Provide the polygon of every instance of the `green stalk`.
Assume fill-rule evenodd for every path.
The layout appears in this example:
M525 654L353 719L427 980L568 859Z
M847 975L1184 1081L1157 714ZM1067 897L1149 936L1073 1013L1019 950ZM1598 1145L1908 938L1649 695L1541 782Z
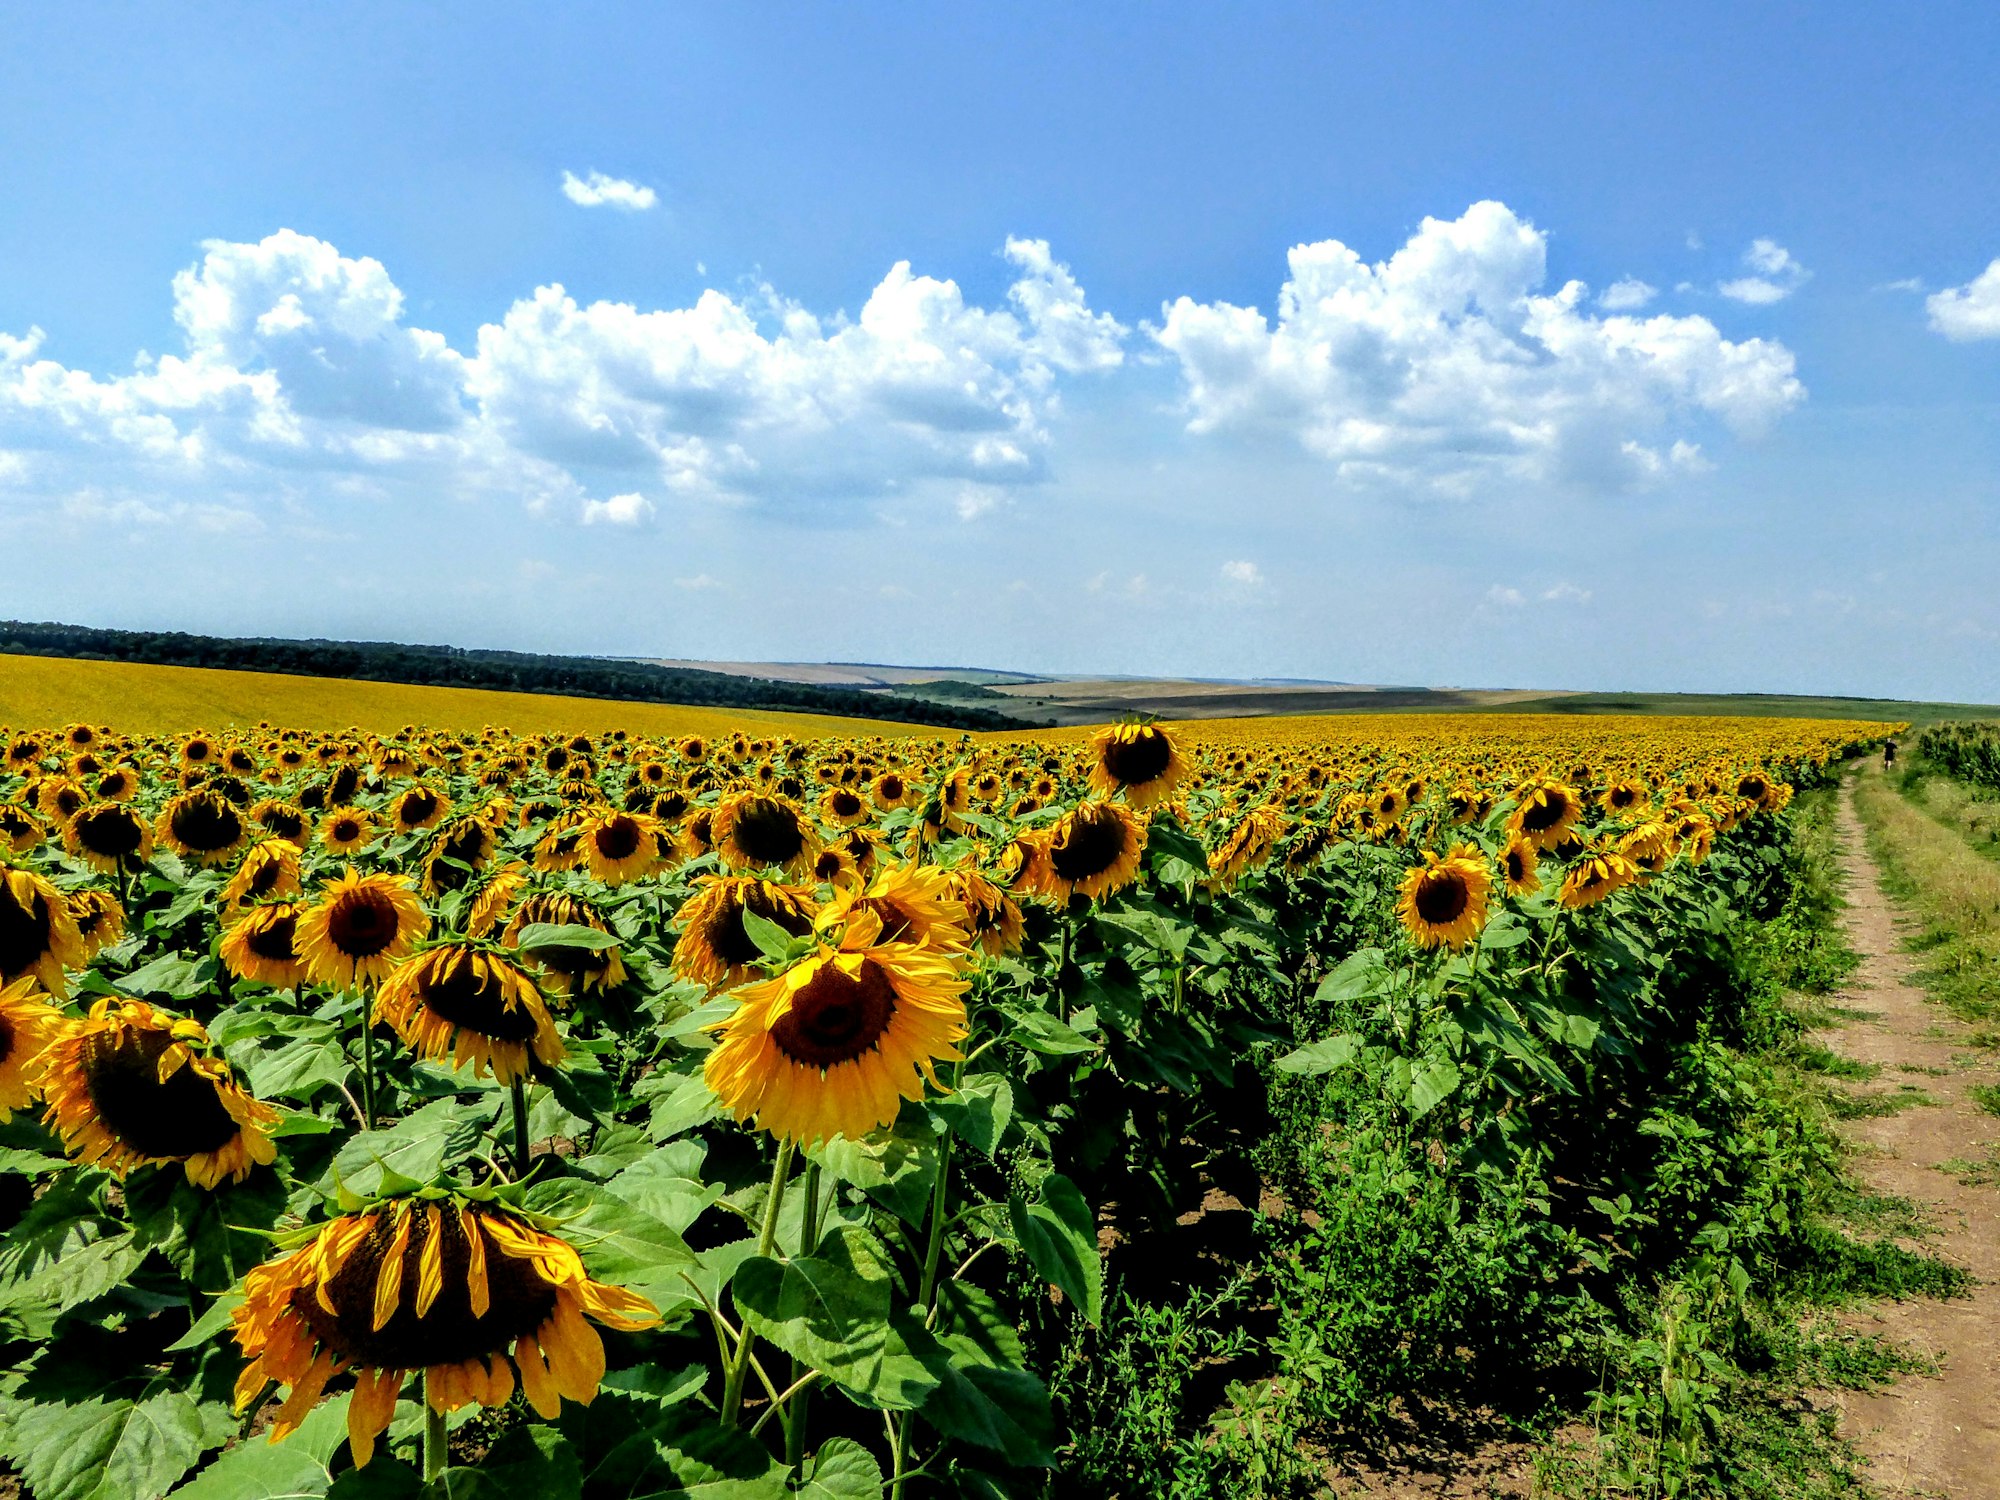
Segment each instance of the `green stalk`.
M423 1463L424 1479L427 1486L436 1484L441 1476L447 1459L447 1419L445 1413L434 1408L429 1402L428 1377L426 1373L422 1386L425 1415L425 1425L423 1445Z
M946 1229L946 1204L954 1139L948 1132L942 1135L939 1144L940 1159L932 1198L927 1246L918 1307L928 1328L933 1316L940 1264ZM908 1414L897 1430L889 1500L901 1500L907 1473L912 1420Z
M525 1178L530 1168L530 1143L527 1105L524 1079L516 1077L511 1084L511 1101L515 1158L517 1178Z
M734 1355L726 1374L724 1395L721 1410L721 1423L726 1429L739 1426L744 1385L748 1373L754 1335L745 1320ZM794 1148L793 1143L785 1142L778 1148L757 1253L760 1258L769 1258L775 1243L779 1216Z
M803 1463L811 1389L800 1384L808 1370L804 1362L794 1355L791 1364L791 1386L796 1389L789 1421L786 1426L786 1462L796 1473ZM804 1206L801 1254L811 1256L817 1248L821 1169L817 1162L809 1162L805 1177L806 1202Z
M361 1127L364 1131L373 1130L376 1117L372 1033L372 1009L364 993L361 997L363 1118Z

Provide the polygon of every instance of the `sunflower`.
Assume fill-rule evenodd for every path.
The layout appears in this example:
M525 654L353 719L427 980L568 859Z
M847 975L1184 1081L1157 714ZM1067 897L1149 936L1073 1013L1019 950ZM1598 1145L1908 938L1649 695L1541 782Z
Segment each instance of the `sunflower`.
M906 865L884 869L862 889L843 891L819 916L816 924L825 932L863 912L872 914L880 924L878 943L904 943L933 948L955 955L963 955L970 947L966 910L950 873L938 868Z
M375 838L375 824L368 813L352 809L342 809L327 816L320 825L320 841L330 854L350 856L367 847Z
M1617 843L1618 852L1628 857L1643 871L1649 874L1658 874L1670 864L1677 851L1677 844L1671 824L1660 820L1653 820L1643 824L1622 836Z
M4 840L9 851L16 854L28 853L43 841L45 834L41 823L28 809L17 804L0 805L0 840Z
M1396 914L1412 940L1419 947L1447 946L1456 951L1477 935L1487 921L1491 876L1486 857L1474 846L1461 843L1444 856L1426 852L1424 864L1408 872L1401 885Z
M1208 855L1211 879L1223 885L1232 885L1244 872L1266 862L1285 830L1285 818L1276 808L1266 805L1252 810L1241 819L1219 847Z
M1501 852L1500 861L1506 893L1511 896L1527 896L1536 894L1540 889L1540 880L1537 872L1538 852L1533 842L1524 836L1517 836L1509 840Z
M278 988L296 988L308 978L307 966L297 953L297 926L305 908L296 901L278 901L249 907L227 930L220 945L220 959L232 975Z
M725 863L735 869L781 868L790 878L799 878L810 868L820 843L800 809L784 798L751 791L726 798L715 810L710 826L710 840Z
M894 771L885 771L875 778L870 790L871 798L879 809L888 811L909 806L921 799L921 792L900 774Z
M1015 876L1015 887L1060 904L1080 895L1093 900L1121 889L1137 878L1146 839L1146 818L1122 803L1086 800L1064 815L1049 830L1041 847L1042 856Z
M1649 804L1651 800L1651 789L1644 783L1635 779L1626 778L1611 782L1600 796L1600 805L1606 813L1621 817Z
M810 875L814 884L824 885L845 886L862 878L851 854L841 845L833 844L822 848L815 858Z
M505 922L514 901L528 883L529 871L518 863L509 863L486 875L476 889L466 919L467 934L476 938L485 937Z
M311 833L311 821L305 811L295 805L272 798L266 798L255 803L248 810L249 818L267 833L304 848Z
M938 1088L934 1064L962 1059L955 1044L968 1033L962 996L968 987L959 959L943 951L904 944L874 945L860 942L869 924L860 924L848 931L851 948L823 948L782 974L738 990L738 1008L708 1028L721 1034L703 1069L707 1083L740 1122L752 1120L781 1140L810 1144L841 1134L855 1140L895 1119L903 1099L922 1099L925 1081Z
M70 914L76 925L86 963L104 949L119 941L125 931L125 911L119 900L111 892L86 887L69 893L65 897Z
M585 819L579 830L579 844L584 865L595 878L607 885L616 886L652 873L662 861L661 838L669 833L649 815L612 811Z
M228 800L212 790L191 790L172 798L160 812L155 825L155 839L180 855L205 866L220 864L229 859L243 843L248 833L242 816Z
M559 995L614 989L628 978L618 949L561 945L521 950L523 959L540 970L549 989ZM520 902L502 937L505 945L518 948L522 932L531 925L580 926L608 934L611 929L601 914L583 900L561 893L533 893Z
M450 810L450 802L432 787L419 784L400 793L389 806L390 818L396 832L407 834L429 829L442 820Z
M139 780L131 768L118 765L97 778L93 789L96 799L109 802L123 802L135 797L139 789Z
M80 811L91 800L81 785L69 777L50 777L43 780L36 789L38 803L44 814L59 825Z
M1544 780L1530 783L1517 795L1515 808L1507 820L1506 828L1509 835L1525 837L1540 851L1561 845L1582 814L1584 805L1577 793L1559 782Z
M266 1132L278 1119L277 1112L244 1091L197 1021L172 1017L141 1001L107 995L92 1006L87 1019L67 1024L44 1054L41 1076L46 1104L45 1122L61 1136L66 1151L81 1163L100 1166L121 1178L134 1165L181 1163L188 1181L205 1189L246 1178L255 1165L273 1162L276 1152Z
M1019 950L1024 934L1024 921L1021 909L1002 888L975 871L960 868L950 875L954 893L965 908L967 928L971 936L987 954L996 956Z
M138 813L116 801L100 801L82 808L64 827L64 842L69 851L99 873L118 873L135 868L150 859L153 848L153 832Z
M1587 852L1566 874L1559 895L1560 904L1567 909L1583 909L1605 900L1638 877L1640 868L1628 857L1613 850Z
M869 804L860 794L848 787L836 786L824 793L819 802L819 812L822 819L830 825L843 828L858 825L869 818Z
M429 931L431 920L406 879L382 874L362 874L350 866L343 877L322 889L318 899L297 922L296 947L313 980L345 989L387 978L393 968Z
M220 903L225 910L239 908L258 900L290 898L301 892L300 864L302 852L297 845L281 838L265 838L250 849L220 894Z
M555 873L575 868L580 863L583 814L576 812L564 812L550 821L545 832L535 844L531 857L533 868L542 873Z
M750 876L708 876L680 908L673 919L683 930L673 953L673 967L679 976L716 988L744 979L763 954L745 931L743 913L750 911L797 937L813 931L814 904L806 892Z
M58 1000L67 998L66 968L82 968L87 961L85 947L66 899L48 880L34 873L0 866L0 985L31 975Z
M1675 835L1691 863L1698 864L1704 862L1712 850L1715 834L1714 824L1698 812L1691 812L1680 816L1674 825Z
M636 1294L592 1281L571 1245L506 1208L455 1199L419 1197L383 1202L327 1222L309 1242L247 1274L244 1303L232 1314L234 1335L248 1362L236 1385L236 1405L245 1410L273 1381L290 1389L270 1432L273 1443L287 1436L316 1404L330 1378L352 1369L357 1378L346 1422L356 1468L368 1465L409 1371L422 1370L428 1404L441 1413L475 1402L496 1409L511 1399L517 1378L526 1400L544 1420L558 1417L563 1397L587 1404L595 1394L606 1364L601 1339L588 1320L626 1331L658 1323L654 1306Z
M0 1124L10 1119L14 1110L27 1107L39 1096L38 1065L47 1047L61 1034L70 1021L46 1002L33 977L24 977L0 987Z
M376 998L373 1019L389 1023L418 1057L435 1060L449 1058L454 1069L472 1062L474 1078L489 1071L503 1085L527 1079L534 1061L553 1066L564 1058L564 1047L548 1009L531 978L511 962L472 943L450 943L412 956L397 967Z
M1090 742L1097 758L1089 773L1092 789L1107 797L1121 791L1131 806L1142 809L1170 796L1187 772L1188 765L1171 736L1158 725L1131 723L1108 726L1096 734Z
M424 857L422 889L426 896L436 898L459 889L473 879L490 859L496 846L495 830L485 819L477 816L460 816L441 826Z

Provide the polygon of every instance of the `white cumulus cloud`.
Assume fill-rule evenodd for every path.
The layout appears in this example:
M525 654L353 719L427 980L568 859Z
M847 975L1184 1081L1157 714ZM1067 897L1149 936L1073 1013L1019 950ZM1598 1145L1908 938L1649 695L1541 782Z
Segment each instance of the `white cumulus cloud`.
M1598 298L1599 305L1609 311L1616 312L1632 311L1644 307L1658 296L1657 288L1637 278L1627 277L1612 284Z
M1953 341L1968 341L2000 337L2000 258L1996 258L1979 276L1963 286L1944 289L1926 299L1930 328Z
M1253 308L1181 298L1168 305L1152 337L1180 363L1190 431L1282 436L1333 463L1342 476L1465 493L1495 479L1534 483L1562 479L1613 488L1644 484L1672 463L1673 443L1692 441L1661 429L1705 418L1753 434L1805 398L1792 354L1776 341L1727 339L1702 316L1594 316L1583 310L1589 289L1573 280L1547 295L1545 234L1500 203L1487 200L1451 222L1427 218L1413 237L1386 261L1371 264L1336 239L1292 248L1274 319Z
M654 504L639 492L629 492L615 495L604 501L589 500L584 503L582 517L585 525L601 523L622 526L634 526L651 516L654 510Z
M1756 238L1743 257L1743 263L1753 274L1721 283L1717 289L1723 296L1745 304L1766 305L1780 301L1793 294L1811 275L1787 250L1772 239Z
M1224 561L1221 566L1220 572L1225 581L1247 587L1254 587L1264 583L1264 576L1255 561Z
M606 206L629 212L646 211L656 206L658 199L655 189L592 170L583 179L568 171L563 172L561 187L564 194L572 203L587 207Z

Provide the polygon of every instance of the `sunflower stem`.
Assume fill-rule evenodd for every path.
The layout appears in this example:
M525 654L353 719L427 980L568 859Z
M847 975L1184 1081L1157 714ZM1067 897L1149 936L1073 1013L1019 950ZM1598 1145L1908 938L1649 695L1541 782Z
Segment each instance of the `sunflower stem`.
M372 1010L364 994L361 998L362 1064L362 1111L361 1130L368 1131L373 1129L376 1116L375 1102Z
M745 1318L732 1360L726 1372L724 1394L721 1409L721 1423L726 1429L739 1426L744 1386L749 1369L754 1334ZM794 1149L793 1142L785 1141L778 1148L765 1210L757 1254L761 1258L769 1258L774 1247L786 1184Z
M428 1375L426 1371L422 1391L425 1413L425 1425L423 1447L423 1469L426 1486L437 1483L444 1469L447 1455L447 1414L431 1404Z
M803 1462L811 1391L805 1382L807 1367L804 1361L794 1355L791 1365L792 1413L785 1429L787 1464L796 1472ZM805 1176L805 1197L800 1247L802 1256L811 1256L817 1247L821 1170L819 1163L809 1161Z
M517 1076L511 1083L511 1107L517 1180L526 1177L530 1168L530 1142L525 1080Z

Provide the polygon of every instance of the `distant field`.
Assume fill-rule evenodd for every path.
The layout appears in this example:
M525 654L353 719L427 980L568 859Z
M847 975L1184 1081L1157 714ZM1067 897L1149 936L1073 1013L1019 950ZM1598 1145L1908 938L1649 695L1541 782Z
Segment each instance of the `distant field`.
M501 725L518 732L598 733L613 728L654 735L726 733L736 728L804 737L939 735L948 731L885 721L741 709L723 709L176 667L0 654L0 726L46 726L84 720L136 732L162 732L269 722L290 727L330 730L355 726L371 732L391 732L411 723L460 732Z

